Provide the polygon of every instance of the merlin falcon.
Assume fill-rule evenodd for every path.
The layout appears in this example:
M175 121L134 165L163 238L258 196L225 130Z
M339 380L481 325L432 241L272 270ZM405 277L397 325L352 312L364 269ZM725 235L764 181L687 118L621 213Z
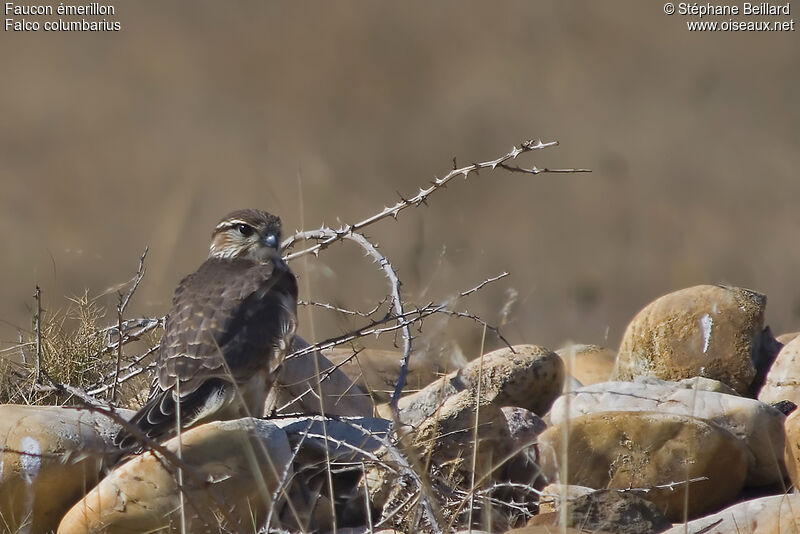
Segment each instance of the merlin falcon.
M297 325L297 285L295 277L280 255L281 223L279 218L261 210L248 209L231 212L214 228L209 256L196 272L187 276L176 289L156 360L156 373L147 402L130 421L149 438L160 441L176 435L177 422L182 429L213 420L235 419L246 416L263 417L266 399L278 369L291 345ZM115 444L124 450L140 445L138 439L123 429L115 437Z

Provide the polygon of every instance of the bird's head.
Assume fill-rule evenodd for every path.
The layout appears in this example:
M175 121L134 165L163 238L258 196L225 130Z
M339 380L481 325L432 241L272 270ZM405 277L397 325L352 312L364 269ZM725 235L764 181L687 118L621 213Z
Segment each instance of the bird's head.
M263 262L280 257L281 230L281 223L278 217L264 211L254 209L236 210L229 214L218 223L214 230L210 247L209 257L220 258L244 258L256 261Z

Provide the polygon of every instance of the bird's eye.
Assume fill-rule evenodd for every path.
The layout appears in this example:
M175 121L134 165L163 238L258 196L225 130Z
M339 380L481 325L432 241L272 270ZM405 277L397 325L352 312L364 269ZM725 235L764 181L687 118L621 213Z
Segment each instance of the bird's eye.
M238 232L244 236L247 237L251 236L254 232L254 228L246 224L238 224L236 228L237 228Z

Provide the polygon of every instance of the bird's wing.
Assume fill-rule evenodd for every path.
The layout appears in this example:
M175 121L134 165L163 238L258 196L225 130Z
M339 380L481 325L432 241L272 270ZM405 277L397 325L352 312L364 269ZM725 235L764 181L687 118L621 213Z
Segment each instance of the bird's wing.
M194 273L183 280L176 291L157 358L157 372L148 401L131 422L138 426L150 437L160 437L174 430L178 408L183 427L228 405L235 394L235 386L244 382L258 372L266 370L269 375L279 366L296 328L296 311L297 289L295 278L283 262L261 264L247 260L210 258Z

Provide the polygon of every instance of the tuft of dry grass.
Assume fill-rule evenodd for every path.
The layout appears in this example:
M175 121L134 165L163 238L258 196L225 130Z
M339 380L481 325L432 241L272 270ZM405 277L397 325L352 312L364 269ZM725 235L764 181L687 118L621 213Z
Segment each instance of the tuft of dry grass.
M18 343L0 353L0 403L61 405L70 404L74 395L54 388L52 384L65 384L82 391L102 397L110 398L111 392L102 385L113 379L116 362L116 349L119 341L118 326L104 326L116 318L109 317L108 308L101 303L107 295L91 296L87 290L81 295L67 298L63 307L52 312L44 305L32 317L32 330L20 331ZM137 351L151 351L157 344L161 334L160 327L154 327L141 334L124 330L123 344L133 348L122 362L123 368L134 364L147 365L146 359L138 363ZM143 372L121 383L119 400L122 405L135 405L142 402L142 391L147 382ZM39 291L36 304L41 305L43 296ZM112 316L118 314L114 307Z

